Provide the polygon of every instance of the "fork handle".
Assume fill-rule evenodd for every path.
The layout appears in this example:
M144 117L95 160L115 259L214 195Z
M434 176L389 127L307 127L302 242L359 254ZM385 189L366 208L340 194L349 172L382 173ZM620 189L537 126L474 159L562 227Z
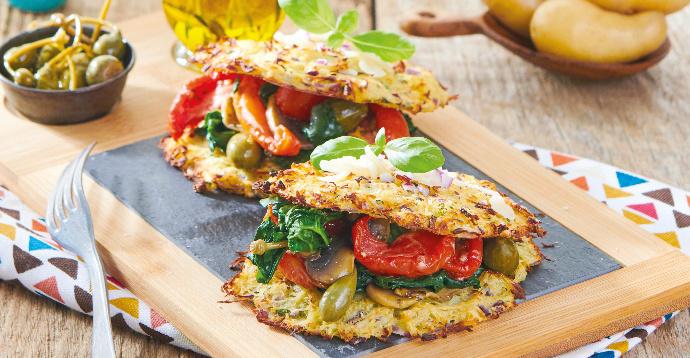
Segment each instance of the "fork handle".
M113 341L113 337L110 317L109 302L106 286L105 272L98 252L94 248L95 254L89 259L84 258L89 274L91 285L93 308L92 357L115 358L116 356Z

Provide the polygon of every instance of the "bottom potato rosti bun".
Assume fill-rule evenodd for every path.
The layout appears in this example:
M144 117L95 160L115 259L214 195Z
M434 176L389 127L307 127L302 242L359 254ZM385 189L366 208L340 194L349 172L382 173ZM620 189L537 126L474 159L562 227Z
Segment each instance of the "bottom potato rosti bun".
M185 177L194 181L193 189L198 192L211 191L219 189L232 194L240 194L251 198L256 197L260 198L266 196L260 191L252 189L252 182L259 180L264 180L269 177L269 173L281 169L265 155L255 169L247 170L236 167L228 157L217 149L211 151L206 138L192 134L193 128L187 128L182 136L176 140L170 137L166 137L161 140L158 146L163 150L165 159L170 165L181 170Z
M480 275L481 288L477 289L470 287L454 290L455 294L448 302L440 302L433 298L425 298L404 310L387 307L375 302L364 293L357 293L354 300L340 320L325 322L319 315L319 302L323 294L319 289L305 289L287 279L278 270L267 285L256 282L257 269L248 258L239 258L242 270L223 286L223 291L234 300L251 302L258 321L270 325L282 327L288 331L321 336L327 339L338 337L352 344L360 343L372 337L385 341L393 333L408 337L429 340L445 337L447 333L468 330L488 318L496 318L504 311L516 305L515 298L524 298L524 290L516 283L524 280L531 267L540 263L543 257L540 251L530 238L515 239L520 259L519 265L512 278L487 270Z

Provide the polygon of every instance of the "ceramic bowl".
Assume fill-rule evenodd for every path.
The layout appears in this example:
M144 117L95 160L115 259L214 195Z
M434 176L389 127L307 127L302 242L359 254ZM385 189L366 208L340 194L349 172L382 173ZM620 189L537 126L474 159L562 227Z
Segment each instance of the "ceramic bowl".
M127 77L135 62L135 52L131 45L125 41L126 49L125 54L122 60L124 70L114 78L102 83L77 89L72 91L64 90L65 91L43 90L16 85L4 66L0 66L0 78L5 96L5 105L13 107L17 111L32 121L44 124L70 124L83 122L99 118L110 112L120 99ZM57 32L58 27L45 27L21 33L11 38L0 46L0 59L10 48L53 36ZM84 34L88 35L92 34L92 29L84 27Z

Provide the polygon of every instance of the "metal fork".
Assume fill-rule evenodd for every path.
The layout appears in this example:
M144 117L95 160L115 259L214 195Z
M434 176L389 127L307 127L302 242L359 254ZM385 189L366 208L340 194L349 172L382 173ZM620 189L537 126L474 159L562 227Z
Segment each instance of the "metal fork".
M94 142L88 147L73 161L69 164L60 177L49 199L46 215L47 229L52 236L58 243L82 258L87 267L91 283L93 311L92 357L115 358L115 352L109 310L109 302L103 265L96 248L91 213L82 187L82 174L86 158L96 143Z

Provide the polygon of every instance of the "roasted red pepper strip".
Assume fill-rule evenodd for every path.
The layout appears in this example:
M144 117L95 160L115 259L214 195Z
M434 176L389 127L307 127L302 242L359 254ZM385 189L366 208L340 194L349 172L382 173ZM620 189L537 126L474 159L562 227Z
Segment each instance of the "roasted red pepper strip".
M183 89L179 92L173 101L168 116L168 131L173 139L178 139L184 132L185 128L190 127L196 127L204 118L207 113L214 110L220 109L222 101L231 96L233 88L232 84L238 74L233 73L224 73L214 72L211 74L206 74L199 76L187 83ZM227 79L229 82L222 82Z
M288 156L297 155L301 147L299 140L286 128L283 125L279 125L274 132L270 129L266 116L266 109L258 94L260 86L265 82L253 76L245 76L240 82L237 91L234 95L233 100L233 105L239 121L244 128L261 147L276 155L284 155Z
M285 87L280 87L276 94L276 102L281 112L285 115L292 118L305 121L310 120L312 107L325 101L327 97L315 95L310 93L295 90Z
M461 281L473 275L482 263L483 253L483 241L480 239L457 239L455 247L455 254L443 268L453 279Z
M410 136L410 134L407 122L401 113L397 109L385 107L377 104L369 104L369 108L375 115L377 127L377 131L385 127L386 139L389 142L396 139Z
M415 278L435 273L445 266L455 253L455 239L451 236L443 236L424 231L410 232L403 234L390 244L376 239L370 232L368 223L371 217L366 216L357 221L353 229L353 236L354 250L356 259L374 274L385 276L403 276L409 278Z
M299 257L288 251L287 250L278 265L278 269L283 276L292 282L306 289L312 289L318 286L317 282L312 279L308 274L303 260Z

